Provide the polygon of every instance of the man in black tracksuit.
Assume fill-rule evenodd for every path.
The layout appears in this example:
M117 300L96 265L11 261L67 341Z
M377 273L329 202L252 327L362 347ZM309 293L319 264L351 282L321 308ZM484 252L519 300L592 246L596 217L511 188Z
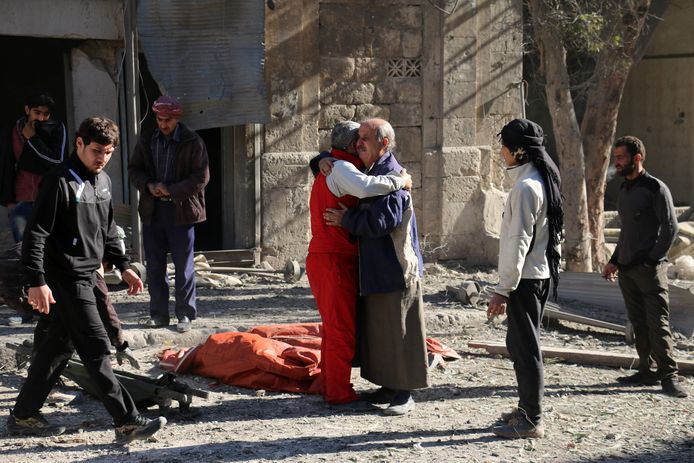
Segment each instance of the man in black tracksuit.
M113 418L118 442L125 442L135 439L146 439L164 426L166 421L162 416L153 421L140 416L129 394L114 377L110 362L109 339L96 306L94 293L95 273L104 259L120 269L130 295L142 290L142 281L128 266L128 260L118 245L111 200L111 180L103 170L117 145L119 136L118 129L114 122L102 117L91 117L82 122L75 141L76 150L65 164L44 177L23 241L22 258L30 287L28 295L29 303L40 313L51 313L48 331L38 348L7 425L9 434L60 435L66 428L49 424L40 413L42 405L75 349L99 391L99 397Z
M603 271L603 277L611 281L615 280L618 272L619 285L623 295L629 318L634 328L635 342L639 360L638 371L633 375L616 378L622 383L654 385L660 379L664 393L676 397L687 397L688 393L677 381L677 365L673 357L673 342L669 325L668 286L666 263L667 253L677 234L678 226L670 191L663 182L647 173L644 168L645 148L642 141L632 136L625 136L616 141L614 149L614 164L618 174L625 178L619 193L618 206L621 228L617 246L609 262ZM657 371L651 370L655 363Z

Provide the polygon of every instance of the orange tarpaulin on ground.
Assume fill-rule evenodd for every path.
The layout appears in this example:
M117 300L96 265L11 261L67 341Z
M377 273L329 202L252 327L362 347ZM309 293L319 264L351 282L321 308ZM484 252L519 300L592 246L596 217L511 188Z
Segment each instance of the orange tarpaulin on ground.
M230 332L211 335L205 343L195 347L178 351L166 350L160 355L160 364L165 369L180 373L190 373L216 379L225 384L256 389L302 393L321 393L320 359L321 323L316 323L299 324L269 325L251 328L248 332ZM427 339L427 347L430 353L441 355L448 359L460 358L453 350L432 339Z

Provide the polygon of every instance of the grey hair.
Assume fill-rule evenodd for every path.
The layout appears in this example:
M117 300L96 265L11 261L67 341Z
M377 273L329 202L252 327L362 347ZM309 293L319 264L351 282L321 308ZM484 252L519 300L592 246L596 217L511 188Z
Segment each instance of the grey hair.
M333 129L331 135L331 147L341 150L346 150L353 141L357 138L360 125L359 123L351 121L343 121L337 123Z
M395 137L395 133L393 128L389 122L383 121L376 129L376 140L381 144L386 137L389 141L388 148L389 151L393 151L396 146Z

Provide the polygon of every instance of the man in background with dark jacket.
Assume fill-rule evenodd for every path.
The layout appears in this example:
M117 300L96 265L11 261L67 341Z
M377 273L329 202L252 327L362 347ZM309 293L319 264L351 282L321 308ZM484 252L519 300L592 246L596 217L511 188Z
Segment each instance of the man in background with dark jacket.
M0 130L0 204L8 208L8 219L15 243L21 242L28 221L38 194L39 184L44 174L61 164L65 158L67 134L64 124L51 118L55 105L54 99L47 94L39 93L29 97L26 101L24 108L25 115L17 120L13 125ZM34 318L33 314L25 312L20 320L24 323L31 322Z
M28 98L24 107L25 115L16 121L14 125L0 132L0 163L1 167L0 204L8 208L10 224L15 242L21 241L28 220L32 212L33 204L37 197L39 184L43 175L64 161L67 142L67 133L64 125L60 122L52 119L55 103L52 97L46 94L37 94Z
M204 189L209 180L209 165L206 147L200 136L180 122L182 107L178 100L169 96L160 96L152 106L158 126L153 132L142 134L129 161L129 176L132 183L140 192L139 211L143 226L143 243L146 260L148 289L150 297L150 319L147 326L154 328L169 325L170 316L168 307L169 291L167 272L167 252L171 253L175 269L175 314L178 320L177 329L180 333L191 330L191 322L197 317L193 255L195 235L194 224L206 221Z
M636 349L639 357L638 371L631 375L618 378L621 383L653 385L660 381L664 392L668 395L681 398L687 397L688 393L678 382L677 365L673 357L673 340L669 325L668 286L666 263L667 254L677 234L678 226L671 193L664 183L647 172L643 165L646 154L645 146L641 140L632 136L623 136L615 142L613 154L616 171L625 179L620 189L618 200L618 212L622 224L616 249L603 271L603 277L610 281L618 279L629 317L634 329ZM657 371L651 370L656 365Z

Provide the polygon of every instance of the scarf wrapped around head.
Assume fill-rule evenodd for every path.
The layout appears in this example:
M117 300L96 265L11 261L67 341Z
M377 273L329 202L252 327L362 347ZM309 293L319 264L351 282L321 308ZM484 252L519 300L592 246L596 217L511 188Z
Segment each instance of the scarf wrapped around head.
M175 98L171 96L164 95L159 97L153 104L152 108L153 112L162 116L180 119L182 115L182 107L180 102Z
M515 119L504 126L499 134L503 145L507 147L512 153L522 153L538 169L543 181L547 204L547 214L549 229L549 240L546 252L553 286L553 296L556 301L559 276L560 250L560 244L563 240L563 217L561 186L561 177L558 168L546 151L544 145L544 134L542 128L534 122L524 119Z

